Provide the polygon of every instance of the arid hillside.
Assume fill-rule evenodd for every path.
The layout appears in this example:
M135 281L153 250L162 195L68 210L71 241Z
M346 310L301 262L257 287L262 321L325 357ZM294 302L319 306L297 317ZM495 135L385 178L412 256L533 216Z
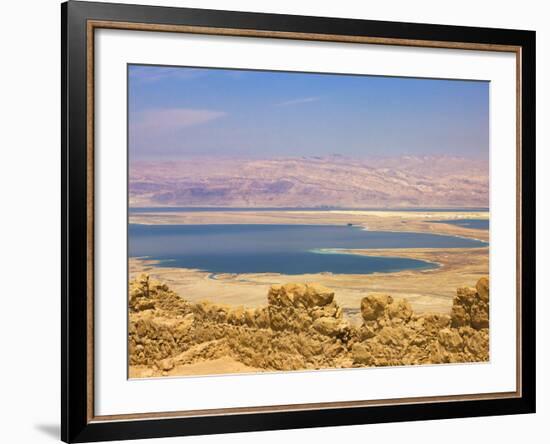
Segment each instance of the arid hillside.
M489 361L489 283L487 278L480 278L475 288L458 288L450 313L427 313L420 315L414 313L406 299L398 299L386 294L372 293L363 298L360 305L361 319L359 324L350 322L337 302L334 292L318 284L291 284L271 286L267 298L267 305L255 308L224 305L205 302L191 303L172 291L165 285L144 274L130 283L129 306L129 351L130 377L175 376L207 374L380 366L390 366Z
M136 161L131 164L129 191L131 206L176 206L271 207L310 207L329 206L357 208L373 207L384 208L415 207L488 207L489 170L487 161L447 156L404 156L400 157L355 159L342 156L256 159L191 158L187 160L163 162Z

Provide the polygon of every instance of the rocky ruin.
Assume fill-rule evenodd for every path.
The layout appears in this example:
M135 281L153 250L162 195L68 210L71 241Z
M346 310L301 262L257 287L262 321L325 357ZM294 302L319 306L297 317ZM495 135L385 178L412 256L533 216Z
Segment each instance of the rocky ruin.
M289 284L271 287L267 296L267 305L257 309L216 304L208 302L191 303L169 289L167 285L154 280L145 274L130 283L129 302L129 361L131 368L147 369L140 376L155 376L173 374L177 368L185 365L227 357L258 371L296 370L451 363L489 361L489 283L487 278L480 278L475 288L458 288L450 314L415 314L407 301L384 294L368 294L360 303L362 323L356 326L346 319L331 290L317 284Z

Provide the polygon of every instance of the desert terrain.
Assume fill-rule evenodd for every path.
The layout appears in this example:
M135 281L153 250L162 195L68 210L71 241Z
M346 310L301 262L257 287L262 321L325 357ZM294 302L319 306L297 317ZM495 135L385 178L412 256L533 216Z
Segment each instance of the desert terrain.
M324 273L308 275L284 275L267 273L255 274L214 274L196 270L155 266L155 262L146 258L129 258L130 280L144 272L169 285L171 289L191 301L209 300L227 304L257 307L265 304L265 296L271 285L291 283L317 282L334 290L337 294L338 301L351 321L358 321L358 302L369 292L376 291L389 292L394 296L406 298L416 312L446 312L450 309L456 288L475 282L481 277L489 274L489 262L488 247L476 248L427 249L423 248L352 250L348 253L376 256L404 257L429 261L438 264L437 268L426 270L412 270L393 273L376 273L365 275L355 275ZM472 238L488 242L489 230L466 228L434 221L464 219L487 219L488 212L456 212L388 211L294 211L228 211L220 212L208 211L130 214L130 223L176 224L255 223L278 224L320 224L341 225L350 223L375 231L404 231L451 235Z
M489 280L485 277L478 280L475 287L457 288L449 313L415 313L407 300L380 293L370 293L359 302L361 323L354 325L346 319L333 291L319 284L290 284L270 286L264 306L252 308L205 302L193 303L173 292L168 285L142 274L130 282L129 301L129 378L247 373L253 372L303 370L456 363L489 361Z
M212 273L201 270L162 266L149 257L129 257L129 377L176 376L412 364L488 361L488 302L489 246L474 248L406 248L338 250L350 254L418 259L435 264L434 268L359 275L324 273L292 275L272 273ZM129 207L153 207L129 212L129 224L164 225L249 224L352 225L366 230L439 234L489 242L489 231L444 223L464 219L488 219L488 181L488 163L444 156L354 159L336 155L329 158L225 159L197 158L176 162L136 162L130 167ZM193 210L161 207L194 207ZM467 212L459 207L475 208Z
M137 160L130 164L129 204L134 207L178 206L235 207L317 207L322 206L358 208L457 207L488 207L488 179L489 163L484 160L443 155L437 156L408 156L353 158L340 155L333 156L256 158L246 157L196 157L168 162Z

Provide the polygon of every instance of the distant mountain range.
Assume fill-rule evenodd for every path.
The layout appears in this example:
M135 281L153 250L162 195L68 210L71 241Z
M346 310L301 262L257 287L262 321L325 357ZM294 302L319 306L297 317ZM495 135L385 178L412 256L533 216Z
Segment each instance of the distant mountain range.
M144 161L131 162L129 178L129 196L130 206L181 206L256 207L311 207L324 206L354 208L377 207L383 208L414 207L489 207L489 161L447 156L420 156L382 157L357 159L336 155L328 157L311 157L256 159L193 158L186 160L160 162Z

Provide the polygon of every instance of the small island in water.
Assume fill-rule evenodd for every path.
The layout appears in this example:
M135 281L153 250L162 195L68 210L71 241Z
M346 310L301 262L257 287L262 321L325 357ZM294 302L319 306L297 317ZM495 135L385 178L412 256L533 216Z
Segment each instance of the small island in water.
M471 82L183 68L129 65L128 296L128 357L130 378L247 373L256 372L478 362L489 361L489 234L488 89L484 82ZM457 96L465 108L458 118L455 112ZM387 131L386 116L400 132ZM443 116L441 126L433 127L434 116ZM302 87L305 98L290 99Z

